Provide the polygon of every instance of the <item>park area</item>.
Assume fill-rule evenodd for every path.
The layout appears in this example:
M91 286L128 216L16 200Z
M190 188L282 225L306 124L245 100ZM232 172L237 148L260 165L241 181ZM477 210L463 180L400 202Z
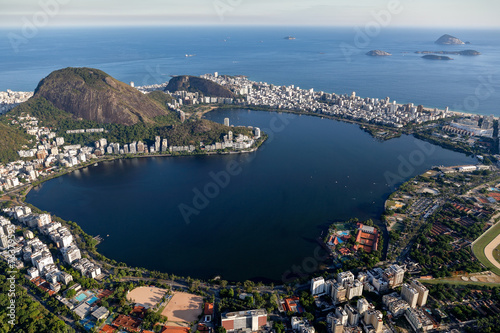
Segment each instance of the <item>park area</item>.
M134 303L138 303L142 305L147 308L151 308L155 307L159 303L160 303L163 297L167 294L167 290L155 287L138 287L128 292L127 297L128 300Z
M176 292L163 311L162 315L167 317L168 319L167 325L176 326L188 326L192 322L196 321L202 312L203 306L203 297L183 292Z
M490 270L494 273L500 276L500 262L497 261L499 256L498 251L500 243L500 223L497 223L489 229L479 238L474 242L473 246L473 250L474 254L478 260Z

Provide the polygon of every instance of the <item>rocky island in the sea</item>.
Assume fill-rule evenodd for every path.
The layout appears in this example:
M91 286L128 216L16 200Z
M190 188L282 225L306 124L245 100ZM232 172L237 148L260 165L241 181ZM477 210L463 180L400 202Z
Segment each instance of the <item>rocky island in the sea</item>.
M367 51L366 55L371 56L377 56L375 57L384 56L389 56L393 55L385 51L379 50L372 50L368 52Z
M446 56L442 56L433 54L430 54L422 56L423 59L434 60L454 60L453 58Z
M455 37L448 34L446 34L442 36L437 40L436 39L435 44L446 45L460 45L467 44Z
M475 50L464 50L462 51L417 51L414 53L419 54L440 54L453 55L457 55L474 56L481 55L481 53Z

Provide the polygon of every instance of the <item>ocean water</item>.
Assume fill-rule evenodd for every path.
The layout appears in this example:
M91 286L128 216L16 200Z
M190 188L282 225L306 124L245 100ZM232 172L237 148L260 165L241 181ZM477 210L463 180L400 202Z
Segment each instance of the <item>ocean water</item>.
M15 48L9 40L13 33L22 36L21 30L0 30L0 90L33 90L41 79L54 70L70 66L86 66L98 68L124 82L134 81L137 86L167 82L171 75L189 74L196 75L217 71L222 74L247 75L250 79L281 85L291 85L337 93L350 93L355 90L358 96L384 98L388 96L400 103L412 103L441 108L448 106L453 110L500 116L500 30L463 30L423 29L417 30L382 28L379 33L361 37L364 28L317 28L271 27L267 28L205 27L190 28L170 27L166 28L141 28L43 29ZM454 61L434 61L422 59L415 51L465 50L474 49L483 53L478 57L452 56ZM457 46L442 46L432 43L446 32L472 44ZM372 49L379 49L392 53L392 57L369 57L364 54ZM290 34L296 40L284 40Z

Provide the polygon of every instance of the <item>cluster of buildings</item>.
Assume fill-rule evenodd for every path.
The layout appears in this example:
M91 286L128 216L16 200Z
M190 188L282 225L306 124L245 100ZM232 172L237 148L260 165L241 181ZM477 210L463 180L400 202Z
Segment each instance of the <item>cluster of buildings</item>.
M357 332L361 332L360 325L365 333L370 333L374 332L379 333L384 330L383 315L381 311L375 309L374 305L369 303L365 298L359 298L356 303L355 307L348 303L343 306L345 307L337 306L334 312L330 312L327 316L327 323L328 327L332 333Z
M3 253L3 257L18 262L17 267L23 267L25 263L31 263L33 266L26 271L31 280L42 285L47 283L48 289L56 293L61 289L60 283L68 284L73 279L70 274L60 271L55 262L52 254L46 244L36 237L30 229L36 229L52 241L59 250L64 262L79 271L84 276L91 278L97 278L101 273L101 268L85 258L82 258L80 250L74 242L74 238L70 231L59 222L52 221L50 214L33 214L28 206L16 206L16 207L4 209L4 213L22 223L30 228L24 232L23 237L16 238L16 242L10 242L6 248L2 235L2 248L7 251ZM8 226L10 222L4 218L0 218L2 224ZM11 232L16 228L10 228Z
M385 269L377 268L364 272L360 272L356 279L352 272L348 271L337 274L336 280L326 280L322 277L311 279L310 292L315 297L329 297L335 310L327 315L327 322L332 333L343 332L358 332L361 325L365 332L383 332L383 314L378 310L363 297L363 291L368 291L386 295L382 297L384 306L392 317L404 316L416 331L421 330L425 331L434 327L435 322L419 308L426 305L429 292L427 288L417 280L413 280L409 283L404 283L405 269L397 265L392 265ZM298 333L311 333L311 326L301 318L292 319L292 324ZM389 290L401 286L401 294L395 292L388 294ZM352 300L358 298L354 308Z
M250 149L261 136L260 128L251 128L255 136L240 135L234 136L231 130L224 136L222 141L206 145L201 141L198 148L194 145L182 146L168 146L168 138L155 137L155 141L149 146L146 142L138 141L122 145L118 143L108 143L104 137L95 142L93 147L78 145L65 145L64 137L57 136L57 133L46 127L41 127L37 118L27 115L18 117L12 121L12 125L20 125L27 133L35 137L36 142L32 148L26 146L17 152L21 160L0 165L0 191L6 191L26 183L32 182L42 176L46 176L55 170L57 166L68 167L73 167L105 155L134 154L146 154L163 153L168 154L176 152L187 152L191 153L198 149L208 152L227 149L238 150ZM90 133L100 133L105 132L103 128L69 130L65 132L71 134Z
M330 297L334 305L349 301L355 297L360 297L366 291L382 294L403 284L405 269L397 265L391 265L386 269L376 268L364 272L360 272L356 278L352 272L348 271L339 273L336 280L329 280L325 281L324 278L320 277L311 280L311 296L318 296L325 295Z
M482 116L476 115L468 118L460 118L455 120L450 123L450 125L443 129L449 132L462 135L473 136L481 136L491 138L493 137L494 125L494 116Z
M392 265L384 271L379 268L366 272L359 272L357 279L351 271L342 272L337 275L336 280L329 280L325 281L323 277L315 278L311 280L311 295L315 297L324 296L329 297L335 308L335 312L331 312L327 317L329 326L333 333L350 331L351 330L356 331L361 324L366 332L375 332L380 333L383 329L383 314L362 297L364 291L383 293L391 289L399 286L403 284L405 270L397 265ZM357 309L348 303L355 298L359 298L357 302ZM345 303L343 307L339 305Z
M305 90L294 86L277 86L263 82L254 82L243 76L220 76L216 73L202 75L201 77L215 82L230 89L237 94L246 96L245 105L265 106L271 108L323 114L353 120L398 128L412 123L417 124L445 118L452 115L448 110L426 110L421 106L416 106L412 104L402 105L398 104L394 101L391 102L389 97L384 99L372 98L358 98L354 92L350 95L340 95L321 92L316 92L312 89ZM238 100L233 102L240 103Z
M198 92L193 93L185 91L177 91L175 92L169 92L174 99L172 103L168 103L167 106L171 109L177 111L181 106L186 105L209 104L241 104L246 100L242 99L237 99L225 97L217 97L205 96Z
M33 96L34 92L14 92L8 89L6 92L0 92L0 114L3 114L11 110L17 106L21 103L26 101Z
M409 284L405 282L402 286L400 295L394 293L383 296L382 300L384 305L394 317L404 316L415 331L426 331L434 328L435 323L431 317L427 315L425 311L420 308L426 305L429 291L424 285L417 280L412 280Z

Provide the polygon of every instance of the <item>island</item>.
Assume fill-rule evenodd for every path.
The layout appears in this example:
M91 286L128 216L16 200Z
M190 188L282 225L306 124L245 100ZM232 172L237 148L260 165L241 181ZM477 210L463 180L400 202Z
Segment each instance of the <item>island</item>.
M445 34L439 38L435 41L436 44L443 45L460 45L467 44L455 37L448 34Z
M393 55L385 51L379 50L372 50L368 52L367 51L366 55L371 56L379 57L380 56L389 56Z
M453 58L446 56L441 56L433 54L430 54L422 56L423 59L434 60L454 60Z
M475 50L464 50L462 51L417 51L414 53L419 54L438 54L457 55L472 56L476 56L481 55L481 53Z

